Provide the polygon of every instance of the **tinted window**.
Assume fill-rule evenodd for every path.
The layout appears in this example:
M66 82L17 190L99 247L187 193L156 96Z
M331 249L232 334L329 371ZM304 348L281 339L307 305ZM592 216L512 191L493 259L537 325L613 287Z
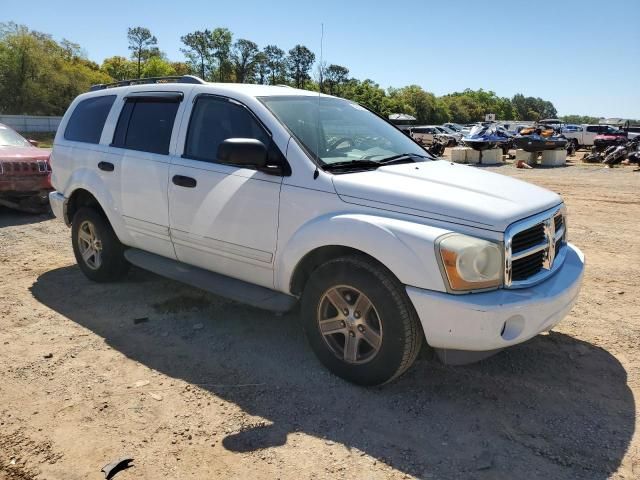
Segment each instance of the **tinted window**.
M175 118L179 102L160 99L145 98L139 99L127 100L120 115L113 142L113 146L159 154L168 154L170 141Z
M269 148L270 137L246 108L229 100L215 97L204 97L198 98L192 112L183 156L200 160L213 162L217 161L218 146L225 140L231 138L250 138L260 140Z
M67 124L64 135L64 139L95 144L99 143L103 127L112 105L116 97L115 95L90 98L79 102L73 112Z
M588 126L586 130L588 131L586 132L598 132L600 128L599 126Z

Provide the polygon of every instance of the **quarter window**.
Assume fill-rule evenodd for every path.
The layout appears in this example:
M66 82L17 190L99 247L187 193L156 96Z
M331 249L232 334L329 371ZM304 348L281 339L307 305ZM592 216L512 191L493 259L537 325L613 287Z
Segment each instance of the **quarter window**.
M150 97L138 98L127 99L122 111L114 135L112 146L165 155L169 153L169 146L175 118L180 101L173 101L161 98Z
M248 138L260 140L266 147L270 147L270 136L245 107L228 99L210 96L203 96L198 98L192 112L184 152L184 157L210 162L217 162L217 153L219 145L225 140L231 138Z
M67 124L64 134L64 138L68 140L95 144L99 143L103 128L108 115L116 97L115 95L108 95L89 98L78 103L73 112Z

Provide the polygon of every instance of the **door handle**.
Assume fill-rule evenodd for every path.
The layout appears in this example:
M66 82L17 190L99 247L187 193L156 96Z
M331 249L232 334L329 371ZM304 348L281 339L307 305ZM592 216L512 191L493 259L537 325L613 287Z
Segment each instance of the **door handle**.
M195 188L197 184L197 182L194 178L181 175L175 175L172 179L173 183L178 186L189 188Z
M101 170L105 171L110 172L114 171L114 163L102 161L98 163L98 168Z

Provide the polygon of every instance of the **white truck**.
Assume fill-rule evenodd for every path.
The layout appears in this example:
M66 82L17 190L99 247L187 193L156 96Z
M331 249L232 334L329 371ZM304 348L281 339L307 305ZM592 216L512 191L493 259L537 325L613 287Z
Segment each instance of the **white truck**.
M233 299L280 313L300 305L300 319L310 344L322 363L336 374L361 385L376 385L395 379L411 365L425 341L447 363L461 363L478 360L554 327L572 307L580 289L584 268L583 253L567 241L566 211L561 198L553 192L502 175L431 158L425 150L391 124L351 101L287 87L207 83L193 76L101 85L73 100L55 136L52 158L54 192L49 196L54 213L71 227L73 250L81 271L91 280L105 282L122 278L131 264Z
M614 127L606 125L573 125L569 128L562 128L561 132L574 146L576 150L582 147L590 147L594 145L594 141L597 136L615 136L620 137L628 135L624 131Z

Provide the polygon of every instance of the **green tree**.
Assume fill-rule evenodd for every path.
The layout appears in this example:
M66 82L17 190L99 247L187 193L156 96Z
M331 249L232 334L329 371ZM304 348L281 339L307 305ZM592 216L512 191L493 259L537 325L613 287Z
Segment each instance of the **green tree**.
M254 79L256 83L261 84L267 84L269 75L269 71L268 59L264 51L261 51L256 54L256 62L255 75Z
M212 52L213 56L217 61L217 77L219 82L227 82L231 80L232 65L230 55L232 43L232 33L226 28L216 28L211 32Z
M192 69L199 72L200 77L205 80L209 77L208 72L212 72L213 44L211 31L206 30L202 31L195 31L187 34L181 37L182 42L186 48L182 48L181 50L187 58Z
M30 30L25 26L12 23L0 24L0 112L11 114L60 115L64 113L70 102L79 94L88 90L91 85L99 83L107 83L112 81L111 77L99 69L97 65L86 58L78 45L67 40L58 43L48 35Z
M241 83L253 82L255 76L257 65L257 57L260 52L258 46L255 42L245 39L239 39L233 44L232 58L236 82Z
M284 50L274 45L268 45L262 50L266 60L265 64L267 68L267 74L269 78L269 83L272 85L282 84L286 82L286 59Z
M564 122L570 124L598 124L600 119L598 117L578 115L566 115L559 118Z
M120 56L112 56L114 57L105 58L100 68L104 72L115 80L122 80L135 78L136 72L136 66L135 62L131 61L124 57Z
M142 73L143 77L156 77L171 76L176 75L175 70L170 62L161 58L162 57L154 56L147 60L144 65L143 71Z
M144 27L139 26L137 27L130 27L128 30L127 35L129 43L129 49L132 53L132 57L137 61L137 73L139 79L142 71L142 63L145 58L149 58L151 52L157 51L157 38L151 34L150 30Z
M330 64L324 71L324 82L328 90L331 95L338 94L341 86L347 81L349 74L349 69L343 66L334 64Z
M287 59L287 63L290 75L296 88L303 88L305 84L310 78L309 72L315 60L315 54L306 47L299 44L290 50Z
M389 100L387 105L392 106L396 109L402 109L402 111L390 113L409 113L415 116L418 123L441 123L447 121L449 116L445 105L437 100L433 94L425 91L418 85L412 85L399 89L389 89Z

